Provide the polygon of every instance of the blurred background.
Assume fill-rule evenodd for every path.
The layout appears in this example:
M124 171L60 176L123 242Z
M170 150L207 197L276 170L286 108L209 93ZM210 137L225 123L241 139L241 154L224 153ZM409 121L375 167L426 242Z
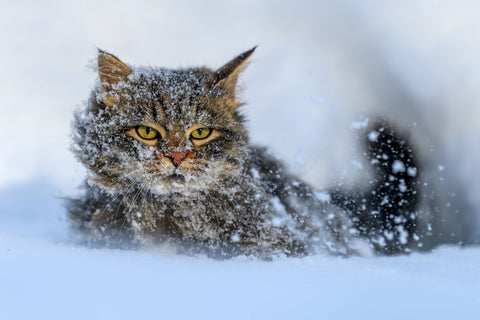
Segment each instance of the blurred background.
M248 116L251 138L255 143L269 146L289 167L318 188L327 188L340 183L348 186L365 183L357 139L359 126L378 116L385 116L412 138L425 169L422 177L429 210L438 216L440 235L447 242L476 242L480 228L480 172L476 169L480 159L480 2L465 0L450 1L428 0L383 1L379 0L349 1L318 0L312 1L253 0L231 1L157 1L149 0L117 1L0 1L0 234L51 239L66 242L68 231L61 199L76 193L85 173L69 151L72 112L82 106L98 78L91 67L95 62L97 47L113 53L128 64L172 67L205 66L217 68L238 54L254 46L259 46L242 78L244 113Z

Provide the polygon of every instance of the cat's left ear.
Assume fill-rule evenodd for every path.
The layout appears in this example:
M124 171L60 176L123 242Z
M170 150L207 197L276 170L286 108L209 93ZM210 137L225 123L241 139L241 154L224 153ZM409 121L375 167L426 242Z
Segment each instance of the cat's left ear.
M103 92L107 93L111 91L113 87L112 86L123 81L127 81L128 77L132 72L130 68L125 65L122 61L113 55L99 49L98 52L98 60L97 58L99 76ZM112 105L114 102L114 97L107 95L102 101L108 105Z
M235 90L237 85L238 77L241 72L244 68L248 59L253 53L257 47L254 47L236 57L216 71L214 75L215 77L214 81L215 83L215 87L219 87L226 90L233 99L235 96Z

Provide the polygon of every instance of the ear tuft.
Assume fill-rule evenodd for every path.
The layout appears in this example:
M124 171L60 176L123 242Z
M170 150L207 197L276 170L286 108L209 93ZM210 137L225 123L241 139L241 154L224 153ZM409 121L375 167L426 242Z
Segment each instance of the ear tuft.
M249 50L244 52L236 57L216 71L214 77L215 87L220 87L228 91L233 98L235 95L235 89L237 85L238 77L243 69L248 58L252 55L256 48L256 46Z
M122 81L126 81L128 77L132 72L123 62L113 55L106 52L102 50L98 49L98 70L100 79L102 86L103 91L107 92L111 90L113 85Z

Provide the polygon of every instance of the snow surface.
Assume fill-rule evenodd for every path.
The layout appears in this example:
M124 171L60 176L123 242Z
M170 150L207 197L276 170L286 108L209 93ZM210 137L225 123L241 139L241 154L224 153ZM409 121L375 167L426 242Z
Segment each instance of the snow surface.
M244 259L222 262L200 257L186 257L151 251L92 250L71 244L61 197L74 194L85 173L68 151L73 111L86 100L95 80L95 73L85 66L95 57L96 47L112 52L128 63L170 67L197 65L218 67L246 49L259 45L242 79L252 139L259 144L267 145L305 179L319 188L336 183L350 184L362 175L355 134L372 115L385 114L409 131L421 154L428 174L424 183L436 193L439 218L446 220L445 243L479 242L480 220L480 122L479 3L472 1L328 1L187 1L121 1L30 1L0 2L0 37L2 41L0 72L0 134L2 138L0 158L0 319L130 319L134 318L257 319L418 319L478 319L480 315L480 247L440 246L434 252L395 257L342 259L322 256L266 262Z
M174 256L152 252L141 252L85 249L41 239L1 236L0 261L2 265L0 299L0 318L6 319L271 319L477 319L480 300L478 293L480 282L478 275L480 260L479 249L443 248L432 254L425 255L417 254L407 257L361 259L342 259L315 257L267 262L240 260L221 262L206 259Z

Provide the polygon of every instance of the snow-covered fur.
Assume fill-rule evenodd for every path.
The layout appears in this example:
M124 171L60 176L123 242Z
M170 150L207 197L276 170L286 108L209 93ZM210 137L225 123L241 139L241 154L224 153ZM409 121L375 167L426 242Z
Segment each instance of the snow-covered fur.
M324 252L340 255L367 254L372 247L386 253L403 251L413 234L415 198L408 193L380 187L391 174L391 162L398 158L394 173L407 172L413 178L414 164L404 159L406 146L393 135L387 137L400 144L392 150L372 144L371 156L380 166L379 189L387 197L392 193L404 201L388 211L375 202L379 197L363 197L376 203L359 210L360 192L350 202L341 192L333 193L337 206L330 203L328 195L318 192L286 171L280 162L263 149L251 145L235 92L239 73L254 49L240 55L216 71L204 67L187 69L139 68L126 65L113 55L99 51L98 62L100 83L94 91L85 109L75 113L72 151L89 170L83 198L69 200L69 216L73 229L80 232L89 244L120 247L143 246L167 246L178 252L190 254L201 253L217 258L226 258L239 255L252 255L267 259L277 255L300 256L313 253ZM394 178L412 193L413 180ZM386 132L379 127L376 135L372 141L383 141ZM387 237L389 250L383 250L381 237ZM370 214L379 209L380 214Z
M361 236L365 237L378 253L392 254L404 252L418 245L425 234L419 226L419 210L418 205L420 197L420 169L414 154L411 143L406 137L383 120L376 120L369 126L364 136L365 154L373 169L373 176L369 181L370 187L365 189L359 188L353 191L347 191L336 188L330 192L331 196L331 202L348 211L355 228Z

